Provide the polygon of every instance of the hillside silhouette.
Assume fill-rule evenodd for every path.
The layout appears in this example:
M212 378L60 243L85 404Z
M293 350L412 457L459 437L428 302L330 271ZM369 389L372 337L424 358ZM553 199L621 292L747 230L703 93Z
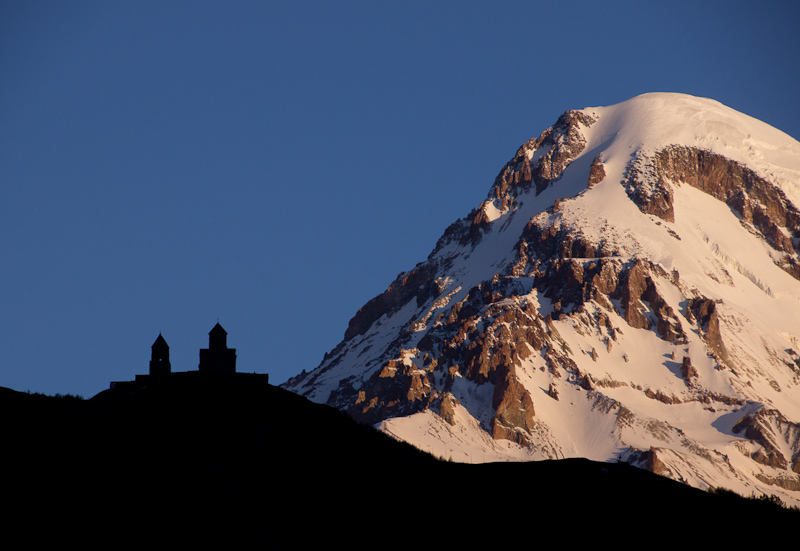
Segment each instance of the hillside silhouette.
M12 511L7 527L37 541L146 543L256 545L262 548L327 544L385 537L389 547L435 539L450 543L471 543L476 534L501 534L505 541L526 542L538 530L580 527L635 531L659 530L676 521L731 524L733 518L779 526L800 521L800 514L763 500L746 500L733 495L707 493L626 465L576 460L470 465L444 462L354 421L331 407L319 405L244 373L174 373L145 387L109 389L88 400L28 394L1 388L3 494Z

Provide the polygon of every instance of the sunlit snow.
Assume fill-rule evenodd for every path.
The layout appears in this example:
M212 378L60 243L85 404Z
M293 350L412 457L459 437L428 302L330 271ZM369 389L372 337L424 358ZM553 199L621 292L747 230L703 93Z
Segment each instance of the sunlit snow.
M788 362L786 349L800 344L800 283L773 262L774 249L747 229L728 205L686 184L674 183L674 224L640 212L621 184L626 168L637 152L654 152L673 144L706 149L743 164L779 187L793 204L800 205L800 144L779 130L709 99L670 93L652 93L612 106L583 109L598 122L581 129L587 144L581 155L570 163L560 179L536 197L534 188L516 198L514 210L502 212L492 200L481 204L491 225L475 248L449 245L436 254L448 268L438 275L444 283L442 294L420 308L414 299L399 310L376 321L367 333L352 340L335 366L323 366L312 388L296 389L323 403L343 378L353 377L355 389L379 367L387 347L403 329L418 321L404 348L414 348L439 313L466 297L469 289L503 271L515 258L515 247L524 227L533 216L557 216L543 212L561 198L558 216L562 227L578 228L590 241L612 243L623 261L645 257L668 273L680 273L679 285L664 279L656 284L688 335L682 344L661 340L653 331L631 328L617 313L609 317L619 332L612 341L575 315L553 323L580 371L602 386L592 392L565 378L553 379L539 355L533 355L516 373L533 398L538 428L532 447L524 448L504 440L493 440L490 435L492 385L459 380L450 392L460 401L453 426L430 410L382 422L381 429L442 457L470 462L576 457L612 462L629 450L663 449L673 476L700 487L723 485L748 495L758 485L746 441L731 428L743 415L764 407L777 409L791 422L800 423L800 379ZM716 302L722 338L730 357L728 370L709 355L703 340L687 316L686 296L708 297ZM694 400L680 372L682 358L689 358L708 393L739 397L741 404ZM601 153L606 176L597 186L586 188L590 164ZM529 294L543 316L553 311L549 300L529 286L520 295ZM785 502L800 503L800 495L774 487ZM646 392L676 399L671 405L648 396ZM551 383L559 389L558 401L547 395ZM628 424L618 422L622 411L633 420Z

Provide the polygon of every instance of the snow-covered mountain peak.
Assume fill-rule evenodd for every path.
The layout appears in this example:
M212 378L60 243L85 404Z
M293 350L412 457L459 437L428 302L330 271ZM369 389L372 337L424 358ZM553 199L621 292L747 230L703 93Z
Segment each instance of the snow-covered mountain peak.
M450 225L428 258L396 279L385 292L365 304L352 319L342 341L315 370L289 381L286 386L316 401L326 402L436 454L463 461L520 460L575 456L626 461L700 487L725 486L744 493L774 493L789 502L800 503L800 213L796 199L800 176L800 144L782 132L711 100L679 94L656 93L638 96L620 104L565 112L552 127L523 144L494 180L486 199L465 217Z
M676 93L647 93L608 107L585 108L581 111L597 118L598 124L587 132L588 149L601 146L610 140L604 149L609 157L629 155L633 151L641 149L656 151L673 144L705 149L747 165L766 176L783 177L786 183L797 182L800 175L800 143L788 135L765 123L728 107L715 100Z

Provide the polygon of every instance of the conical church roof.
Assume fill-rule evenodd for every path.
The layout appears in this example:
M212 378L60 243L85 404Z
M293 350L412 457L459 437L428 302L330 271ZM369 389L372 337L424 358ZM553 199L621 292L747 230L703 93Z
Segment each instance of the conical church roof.
M159 333L159 335L152 346L152 348L166 348L168 349L169 347L166 341L163 337L161 333Z

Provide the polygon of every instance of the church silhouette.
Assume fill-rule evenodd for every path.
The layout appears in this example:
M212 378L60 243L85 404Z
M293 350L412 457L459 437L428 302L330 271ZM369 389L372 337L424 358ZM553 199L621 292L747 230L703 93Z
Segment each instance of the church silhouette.
M134 381L111 382L110 389L130 389L143 388L151 384L175 375L185 375L202 373L209 374L215 373L236 374L236 349L227 347L227 332L218 322L209 333L209 345L207 349L200 349L198 371L172 373L171 368L169 346L160 332L151 348L151 357L148 374L137 374ZM268 382L268 374L240 374L250 376L256 376Z
M227 333L218 322L209 333L209 349L200 349L200 356L199 371L204 372L235 372L236 356L236 350L227 347Z

